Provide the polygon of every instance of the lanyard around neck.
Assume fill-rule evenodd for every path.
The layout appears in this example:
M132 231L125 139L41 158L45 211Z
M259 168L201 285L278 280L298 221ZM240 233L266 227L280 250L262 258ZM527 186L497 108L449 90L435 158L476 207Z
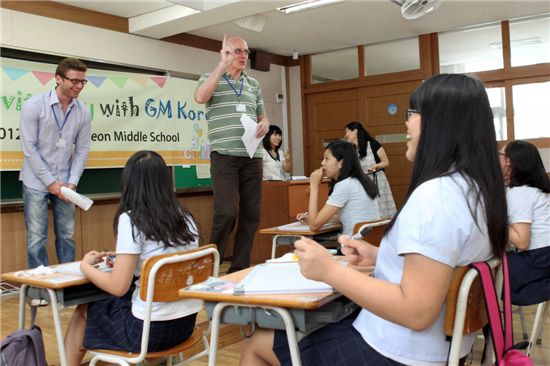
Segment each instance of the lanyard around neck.
M239 99L240 98L243 88L244 82L245 81L241 82L240 91L238 92L231 82L227 77L228 76L224 75L224 78L231 87ZM237 85L236 83L235 85Z
M66 114L62 124L60 125L59 121L55 112L54 107L55 106L51 105L52 113L57 124L59 128L60 132L61 132L63 128L67 121L71 111L72 111L72 106L69 106L68 112ZM62 108L60 108L60 109L62 113ZM51 91L50 94L51 96ZM61 105L60 102L59 104Z

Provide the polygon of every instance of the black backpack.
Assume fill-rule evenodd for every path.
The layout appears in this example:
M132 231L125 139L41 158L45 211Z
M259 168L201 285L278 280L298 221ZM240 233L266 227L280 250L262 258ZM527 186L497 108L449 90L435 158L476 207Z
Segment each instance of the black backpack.
M30 329L24 329L16 331L8 335L0 344L0 354L1 360L0 364L4 366L47 366L45 355L45 349L41 330L38 326L34 326Z

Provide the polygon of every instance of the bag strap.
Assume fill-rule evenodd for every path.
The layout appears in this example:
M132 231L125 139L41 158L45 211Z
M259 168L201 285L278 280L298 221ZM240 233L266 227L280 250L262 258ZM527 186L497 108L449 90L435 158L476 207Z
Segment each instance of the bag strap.
M490 328L492 336L494 349L498 365L504 353L505 343L502 326L502 320L500 314L500 310L496 294L493 278L490 267L487 262L475 262L470 265L477 270L480 276L485 300L486 307L489 319Z
M513 348L513 322L511 304L510 279L509 281L509 269L507 260L507 256L506 252L502 258L502 264L504 305L505 347L506 350Z

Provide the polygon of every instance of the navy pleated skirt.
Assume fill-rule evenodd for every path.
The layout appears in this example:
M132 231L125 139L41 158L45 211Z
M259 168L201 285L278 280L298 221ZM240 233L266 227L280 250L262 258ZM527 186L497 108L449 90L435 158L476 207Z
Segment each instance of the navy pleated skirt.
M531 250L518 252L512 251L507 253L508 258L511 296L512 304L519 305L531 305L550 300L550 246Z
M103 300L88 304L86 327L84 341L84 347L88 349L100 349L121 350L138 353L141 349L141 344L143 321L133 316L131 312L131 299L132 289L127 294L120 298L113 296ZM155 321L151 323L148 347L149 352L161 351L172 347L182 342L192 334L195 325L196 313L186 317L165 321Z
M356 312L338 323L331 323L316 331L299 341L299 350L303 366L311 365L318 366L355 366L362 365L385 366L399 366L403 364L387 358L380 354L366 343L362 337L352 324L358 313ZM277 330L275 334L273 350L282 366L292 366L288 343L285 331Z

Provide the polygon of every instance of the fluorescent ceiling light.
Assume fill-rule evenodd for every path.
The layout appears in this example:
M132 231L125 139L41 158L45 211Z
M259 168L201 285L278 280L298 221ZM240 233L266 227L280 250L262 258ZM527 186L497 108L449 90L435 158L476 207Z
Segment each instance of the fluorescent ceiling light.
M516 40L512 40L510 43L511 47L515 47L532 45L541 44L543 43L541 38L539 37L535 37L531 38ZM490 43L489 46L493 48L498 50L502 49L502 44L501 42L498 42L494 43Z
M276 9L282 12L288 14L305 10L319 7L324 6L329 4L344 1L342 0L308 0L302 2L282 7Z

